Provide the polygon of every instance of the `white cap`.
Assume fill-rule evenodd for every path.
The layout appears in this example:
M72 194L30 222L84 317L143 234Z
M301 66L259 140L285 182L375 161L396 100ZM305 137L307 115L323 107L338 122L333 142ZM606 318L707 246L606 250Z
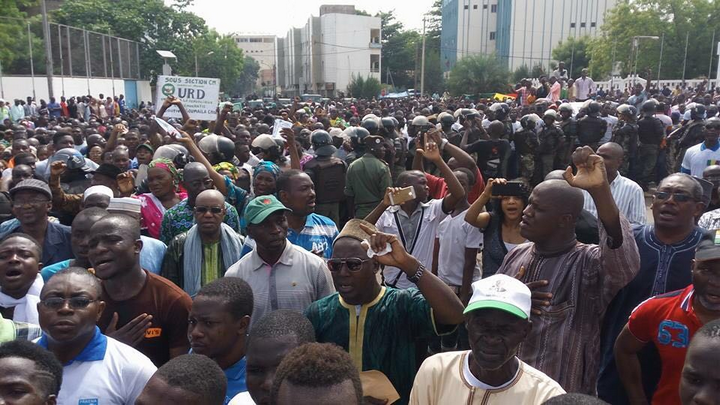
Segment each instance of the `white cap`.
M100 194L105 195L112 199L114 195L113 191L109 187L101 185L95 185L97 186L92 186L86 189L83 194L83 202L91 195L96 194Z
M141 213L142 204L140 200L138 199L127 197L120 198L111 198L107 211L120 211L132 213Z
M531 304L531 292L525 284L515 278L502 274L497 274L490 277L472 283L472 289L473 293L468 305L464 312L466 314L474 310L491 308L503 310L524 319L530 318Z

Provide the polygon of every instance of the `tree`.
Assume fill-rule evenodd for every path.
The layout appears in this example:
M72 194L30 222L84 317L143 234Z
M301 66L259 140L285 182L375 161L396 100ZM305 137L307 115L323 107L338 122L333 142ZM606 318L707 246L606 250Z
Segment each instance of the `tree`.
M507 81L509 76L506 65L494 55L476 55L466 57L458 61L450 73L447 83L449 91L456 96L464 94L474 94L490 92L499 92L503 93L509 90L509 85Z
M234 95L246 95L250 94L255 90L258 77L258 73L260 69L260 64L251 57L246 55L244 58L243 70L235 84L234 89Z
M22 70L22 73L30 73L20 68L29 65L27 30L26 19L27 15L24 11L29 7L37 4L37 0L0 0L0 9L4 18L0 18L0 62L5 72L14 72L21 73L17 70ZM42 60L38 57L37 61Z
M569 73L569 77L574 78L579 77L582 69L587 68L590 64L590 54L589 50L590 38L586 36L577 38L571 37L564 41L562 41L553 49L552 54L553 59L565 62L565 67ZM572 71L570 70L572 66Z
M533 66L531 70L530 75L532 78L539 78L540 76L547 75L547 73L542 63L538 62Z
M633 36L664 36L664 43L661 78L678 78L682 77L686 38L689 32L689 50L687 56L686 78L697 77L707 75L711 50L716 45L711 43L714 30L720 33L720 3L712 0L637 0L632 2L618 2L617 6L609 11L601 28L603 34L590 42L590 73L596 78L607 77L611 72L613 59L621 64L621 74L626 75L633 72L637 55L637 69L639 73L650 69L656 74L659 60L660 40L642 39L638 41L637 53L633 45ZM646 77L653 80L658 77Z
M414 31L403 31L403 26L401 22L396 21L392 9L391 11L378 13L376 16L381 18L382 33L381 34L381 40L383 48L381 54L383 71L380 76L385 79L388 69L392 77L392 81L396 87L403 88L414 87L414 77L416 69L419 71L420 65L416 66L419 59L419 55L421 39L421 35Z
M360 75L356 76L354 74L347 88L350 97L370 99L379 95L382 88L381 82L372 77L365 78Z
M519 83L522 79L529 78L531 77L531 73L529 67L524 64L520 66L513 72L512 77L512 79L514 83Z

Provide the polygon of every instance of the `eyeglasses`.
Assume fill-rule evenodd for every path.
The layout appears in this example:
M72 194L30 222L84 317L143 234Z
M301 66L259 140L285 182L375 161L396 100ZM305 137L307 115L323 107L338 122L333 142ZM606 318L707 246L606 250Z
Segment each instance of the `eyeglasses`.
M659 191L654 194L655 198L661 201L667 201L672 197L675 201L680 203L692 201L695 201L695 198L689 195L685 194L667 192Z
M41 301L44 306L50 309L57 310L63 308L66 302L68 302L71 309L82 309L87 307L93 302L99 301L85 297L74 297L68 298L54 297L50 297L52 298L47 298Z
M350 272L357 272L361 270L363 264L371 259L350 258L346 259L330 259L327 263L328 267L331 272L340 272L343 266L345 264Z
M39 207L49 202L49 200L33 200L29 201L13 201L12 203L12 207L15 208L20 208L26 206L35 207L33 208Z
M195 212L202 215L210 211L212 214L217 215L221 213L222 213L222 207L214 207L196 206L194 209Z

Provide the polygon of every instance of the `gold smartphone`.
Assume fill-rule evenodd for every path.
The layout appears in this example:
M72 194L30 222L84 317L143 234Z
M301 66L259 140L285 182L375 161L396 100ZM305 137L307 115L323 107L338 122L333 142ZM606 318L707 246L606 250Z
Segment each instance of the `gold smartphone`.
M405 202L415 199L416 195L413 186L409 186L400 189L390 194L389 198L392 205L399 205Z

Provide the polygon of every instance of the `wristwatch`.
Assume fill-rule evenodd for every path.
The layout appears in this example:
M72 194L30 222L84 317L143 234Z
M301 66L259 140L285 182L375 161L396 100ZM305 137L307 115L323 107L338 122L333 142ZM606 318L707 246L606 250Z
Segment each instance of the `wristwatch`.
M411 282L415 284L417 284L425 272L426 268L425 267L421 262L416 272L412 275L406 277Z

